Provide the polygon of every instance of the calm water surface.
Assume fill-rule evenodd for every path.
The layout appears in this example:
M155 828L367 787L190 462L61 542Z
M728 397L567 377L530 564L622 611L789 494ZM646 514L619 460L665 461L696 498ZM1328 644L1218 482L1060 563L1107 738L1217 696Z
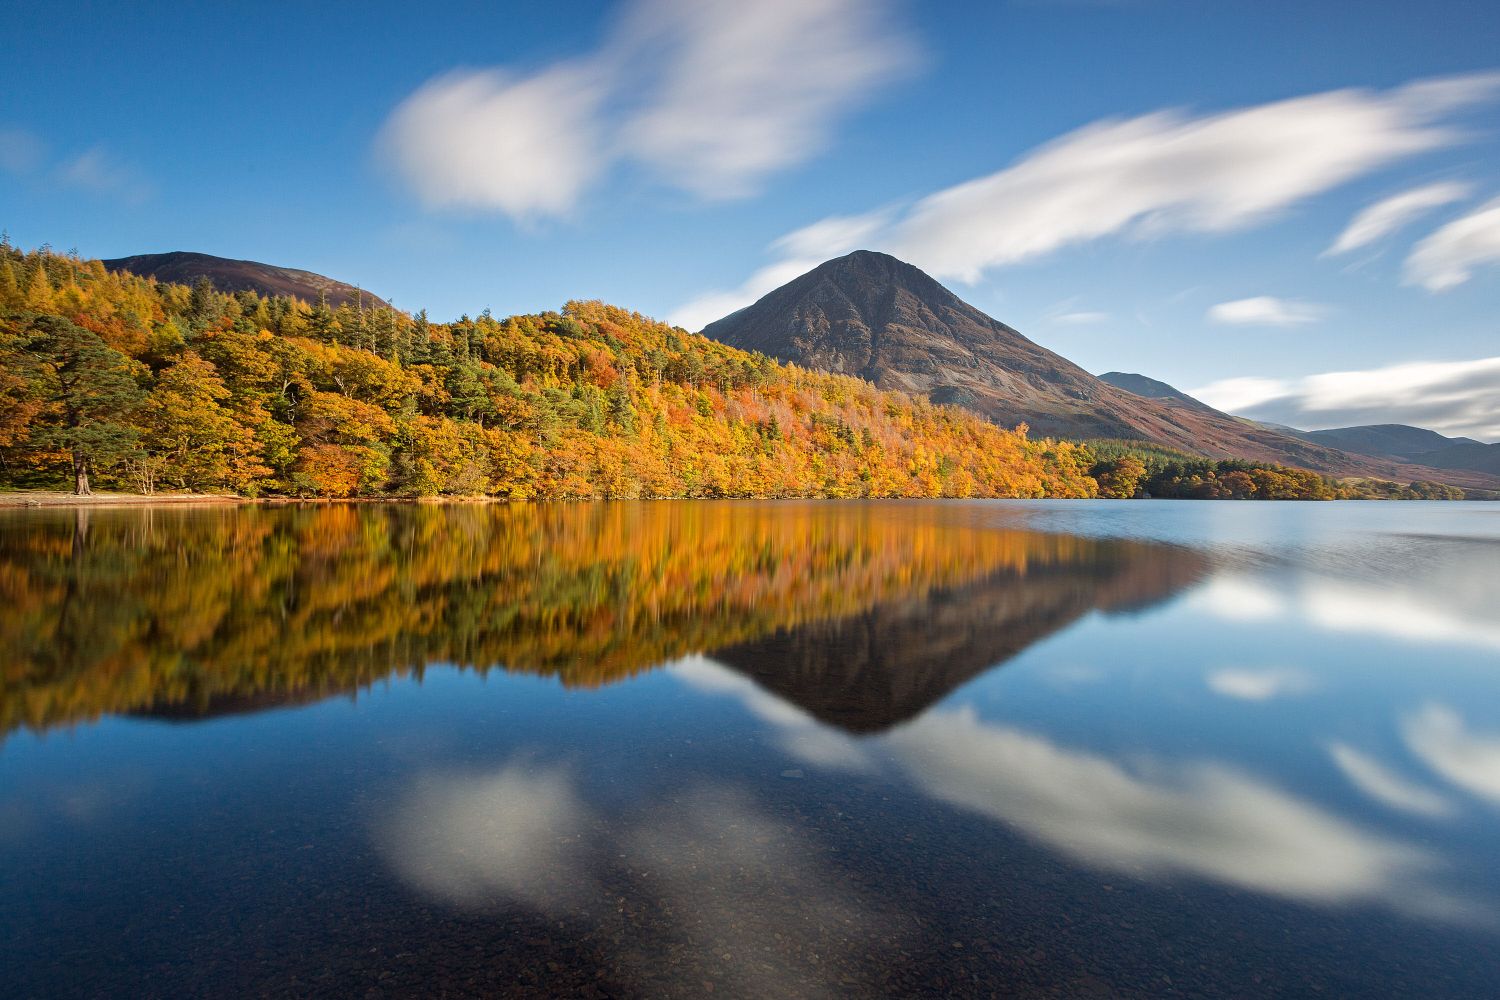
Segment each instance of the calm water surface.
M0 991L12 996L658 996L1479 997L1500 995L1500 504L937 503L932 502L39 510L0 514Z

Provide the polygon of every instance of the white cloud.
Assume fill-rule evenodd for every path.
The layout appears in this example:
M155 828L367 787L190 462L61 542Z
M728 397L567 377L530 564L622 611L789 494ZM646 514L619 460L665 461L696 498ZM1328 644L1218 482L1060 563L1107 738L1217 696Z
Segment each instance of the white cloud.
M1441 794L1398 776L1374 759L1343 743L1333 742L1328 748L1332 760L1350 782L1370 797L1387 806L1411 814L1428 818L1443 818L1455 813L1455 805Z
M1287 326L1302 325L1315 322L1328 313L1326 307L1316 304L1267 296L1259 296L1216 304L1207 311L1207 318L1212 322L1228 325Z
M602 85L586 66L569 65L552 68L527 78L511 78L497 72L459 72L440 77L423 86L393 111L381 139L388 153L424 202L432 207L477 206L499 209L515 217L565 213L603 167L595 118L604 96Z
M1332 427L1380 423L1408 423L1444 433L1488 440L1500 440L1500 357L1450 362L1413 362L1360 371L1335 372L1288 379L1241 377L1224 380L1189 390L1190 394L1220 409L1250 417L1307 428Z
M1478 266L1500 264L1500 197L1482 206L1472 213L1447 224L1419 242L1405 262L1404 279L1407 284L1418 284L1432 292L1445 291L1469 280Z
M1201 117L1173 110L1088 125L1030 152L1005 169L929 195L873 230L865 248L886 250L942 278L973 282L988 271L1110 236L1153 236L1176 232L1220 233L1253 226L1304 200L1399 160L1461 142L1466 133L1447 122L1452 115L1500 94L1500 73L1419 82L1387 91L1337 90ZM759 282L748 282L734 293L717 293L725 313L750 302Z
M461 71L432 80L397 107L383 129L379 146L427 205L497 210L518 218L565 214L603 173L619 161L644 165L675 185L710 198L750 194L767 175L807 159L821 149L835 120L913 63L913 49L891 23L886 3L857 0L772 0L748 5L727 0L636 0L597 52L520 77L497 71Z
M1249 669L1225 668L1210 673L1206 679L1207 686L1217 694L1242 700L1261 702L1284 696L1305 693L1313 688L1312 678L1303 672L1284 668L1270 669Z
M1471 185L1453 182L1426 185L1389 197L1370 205L1356 214L1345 229L1325 252L1324 256L1339 255L1375 242L1435 208L1465 199L1471 195Z
M637 7L628 34L646 41L641 50L662 49L663 77L650 86L645 103L623 127L621 140L634 158L651 165L682 187L712 198L749 194L762 177L808 158L826 145L829 123L856 101L910 64L912 49L891 29L882 4L849 0L763 0L750 4L724 0L651 0Z
M1463 718L1450 707L1430 703L1403 723L1403 735L1410 750L1433 770L1457 786L1478 797L1500 804L1500 735L1484 736L1470 732Z

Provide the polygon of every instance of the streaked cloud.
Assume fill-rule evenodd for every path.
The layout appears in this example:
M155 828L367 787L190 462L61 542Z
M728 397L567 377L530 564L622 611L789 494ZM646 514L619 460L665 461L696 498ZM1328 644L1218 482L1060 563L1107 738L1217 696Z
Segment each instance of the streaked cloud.
M1061 313L1048 317L1048 322L1053 325L1064 326L1095 325L1107 322L1111 319L1110 314L1102 311L1076 311Z
M1266 296L1257 296L1217 304L1209 308L1206 315L1211 322L1226 325L1242 325L1286 327L1313 323L1324 317L1328 312L1327 307L1318 304Z
M1345 229L1325 252L1324 256L1344 254L1377 241L1436 208L1465 199L1472 194L1472 185L1455 182L1445 182L1422 186L1378 201L1357 213Z
M1417 284L1432 292L1446 291L1469 280L1477 268L1500 264L1500 197L1485 204L1473 212L1445 225L1418 243L1405 262L1404 281L1409 284Z
M1443 818L1454 814L1456 810L1454 803L1440 793L1397 775L1373 758L1343 743L1333 741L1327 749L1336 766L1354 786L1376 801L1396 810L1427 818Z
M1205 680L1209 689L1220 695L1246 701L1261 702L1285 696L1305 693L1314 687L1312 678L1304 672L1286 668L1259 669L1225 668L1210 672Z
M1334 372L1289 379L1246 377L1223 380L1189 390L1190 394L1218 408L1249 417L1306 428L1334 427L1378 423L1407 423L1449 434L1491 441L1500 440L1500 356L1469 361L1412 362L1359 371Z
M1410 750L1430 768L1456 786L1493 804L1500 804L1500 734L1482 735L1471 731L1462 716L1449 706L1433 703L1403 721L1403 736Z
M1404 159L1464 141L1466 133L1451 120L1461 112L1500 96L1500 74L1486 73L1417 82L1386 91L1342 89L1208 115L1168 109L1128 119L1096 121L1029 152L1008 167L920 198L900 211L873 213L862 246L891 252L941 278L973 283L987 272L1109 237L1148 238L1177 233L1223 233L1253 227L1316 195ZM744 305L765 292L774 268L765 268L733 292L712 292L679 309L679 317L699 317L709 296L723 313ZM781 251L778 240L769 249L781 259L774 269L789 270L803 259Z
M628 7L598 52L523 75L496 70L460 71L431 80L394 109L378 143L400 174L428 206L499 211L519 219L564 214L616 163L641 165L669 183L708 199L751 194L768 175L808 159L824 148L835 121L914 63L914 47L894 25L887 3L856 0L773 0L749 5L723 0L639 0Z

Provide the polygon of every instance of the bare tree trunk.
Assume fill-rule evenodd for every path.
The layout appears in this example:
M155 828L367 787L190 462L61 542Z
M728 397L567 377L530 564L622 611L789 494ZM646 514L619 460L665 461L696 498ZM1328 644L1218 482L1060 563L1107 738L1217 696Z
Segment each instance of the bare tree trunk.
M75 494L81 496L92 496L89 480L87 458L75 449L73 456L73 461L75 476Z

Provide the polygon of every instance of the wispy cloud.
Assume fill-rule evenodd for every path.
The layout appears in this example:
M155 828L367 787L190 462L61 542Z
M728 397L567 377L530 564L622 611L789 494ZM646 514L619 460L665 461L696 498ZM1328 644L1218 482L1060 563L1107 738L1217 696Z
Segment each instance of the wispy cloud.
M497 210L518 218L565 214L603 173L619 162L641 164L671 184L710 199L750 194L770 174L803 161L823 149L835 120L914 62L914 47L893 25L886 3L855 0L775 0L747 5L724 0L636 0L598 51L524 76L491 70L457 72L433 79L395 108L383 130L379 145L423 201L432 206Z
M137 170L101 146L96 146L60 164L57 169L57 176L62 184L94 194L119 198L129 203L137 204L148 200L152 194L152 187Z
M1409 423L1444 433L1500 441L1500 356L1469 361L1406 363L1359 371L1334 372L1289 379L1245 377L1223 380L1189 390L1190 394L1218 408L1254 418L1304 427L1330 427L1377 423Z
M0 170L13 174L23 174L32 172L41 166L46 156L46 145L38 136L24 129L6 128L0 130Z
M57 158L45 140L26 129L0 129L0 172L29 178L43 189L79 191L136 205L150 199L154 189L142 172L103 145L96 145L80 153Z
M1496 198L1473 212L1445 225L1418 243L1406 261L1404 281L1409 284L1418 284L1433 292L1445 291L1469 280L1474 270L1480 266L1500 264L1500 198Z
M1461 142L1467 134L1450 120L1465 109L1494 100L1500 92L1500 72L1416 82L1390 91L1337 90L1210 115L1165 110L1128 119L1097 121L1027 153L1009 167L921 198L901 211L872 214L864 247L889 251L942 278L973 282L989 271L1111 236L1152 237L1172 233L1220 233L1252 227L1307 199L1403 159ZM733 292L713 292L683 307L678 316L701 317L704 300L739 308L767 290L764 279L801 261L772 245L781 262L763 270Z
M1048 322L1053 325L1062 326L1095 325L1110 321L1110 314L1100 311L1071 311L1057 314L1048 317Z
M1357 213L1331 246L1324 252L1324 256L1344 254L1375 242L1436 208L1462 200L1470 196L1472 189L1471 185L1455 182L1447 182L1426 185L1380 200Z
M1207 318L1212 322L1225 325L1275 326L1280 327L1303 325L1316 322L1327 314L1327 307L1318 304L1267 296L1258 296L1216 304L1207 311Z

